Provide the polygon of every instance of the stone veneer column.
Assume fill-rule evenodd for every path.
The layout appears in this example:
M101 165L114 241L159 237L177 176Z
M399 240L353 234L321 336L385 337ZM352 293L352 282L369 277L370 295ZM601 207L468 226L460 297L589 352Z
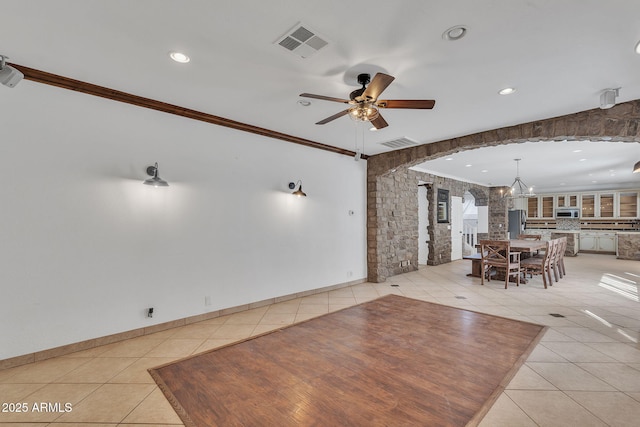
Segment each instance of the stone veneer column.
M368 186L368 242L375 241L376 245L368 245L368 280L375 282L382 282L388 277L406 272L418 270L418 186L421 181L430 183L426 194L431 207L437 205L435 199L438 187L449 190L451 196L463 197L465 191L470 191L476 199L476 206L487 206L489 190L485 187L441 177L404 168L399 168L389 173L378 177L369 175ZM429 250L428 265L437 265L451 261L451 231L448 223L437 223L435 209L429 209ZM377 194L374 198L371 193Z
M489 194L489 234L488 238L491 240L503 240L508 238L508 211L510 204L510 200L502 197L506 188L503 187L491 187Z

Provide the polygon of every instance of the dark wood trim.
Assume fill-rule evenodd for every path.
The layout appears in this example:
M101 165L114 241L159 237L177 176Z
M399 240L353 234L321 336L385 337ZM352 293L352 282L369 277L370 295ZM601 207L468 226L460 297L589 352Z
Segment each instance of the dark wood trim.
M354 157L356 152L313 141L236 121L190 109L104 87L58 75L12 63L11 65L21 71L25 79L87 94L159 111L213 124L260 135L331 152ZM362 159L367 159L368 155L361 155Z

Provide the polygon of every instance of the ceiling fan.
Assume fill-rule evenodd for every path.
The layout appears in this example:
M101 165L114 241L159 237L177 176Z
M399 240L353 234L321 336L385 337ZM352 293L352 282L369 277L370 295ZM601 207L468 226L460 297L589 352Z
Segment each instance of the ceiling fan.
M370 74L359 74L357 78L358 83L363 87L350 93L350 100L306 93L299 94L301 97L312 98L343 103L352 105L350 107L338 113L324 119L315 124L321 125L325 124L343 116L348 115L355 120L362 121L370 121L377 130L388 126L388 124L379 112L379 108L426 109L432 109L435 104L435 100L377 100L380 95L392 82L395 78L392 76L382 73L377 73L371 81Z

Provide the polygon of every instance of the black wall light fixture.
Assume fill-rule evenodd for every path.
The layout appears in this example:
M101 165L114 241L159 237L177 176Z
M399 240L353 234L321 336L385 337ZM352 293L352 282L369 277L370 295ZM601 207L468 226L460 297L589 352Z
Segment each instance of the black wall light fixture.
M147 167L146 172L151 178L146 179L142 184L151 185L155 187L166 187L170 185L158 176L158 163L156 162L154 166Z
M289 189L293 190L297 187L299 188L291 194L298 196L299 197L306 197L307 195L302 190L302 184L301 180L298 180L297 183L291 182L289 184Z

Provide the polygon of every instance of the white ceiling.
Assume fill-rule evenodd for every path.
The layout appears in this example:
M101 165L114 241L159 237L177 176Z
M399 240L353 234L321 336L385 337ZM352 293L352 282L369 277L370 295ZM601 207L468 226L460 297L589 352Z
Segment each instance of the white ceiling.
M640 99L640 56L633 51L640 38L640 2L630 0L263 0L205 1L136 0L45 0L3 2L0 54L9 55L10 62L193 109L353 151L364 146L364 154L376 154L390 150L379 143L406 136L422 144L598 107L602 89L621 87L618 102ZM510 147L487 148L456 154L453 161L437 160L421 167L485 184L509 185L516 174L514 158L521 158L521 178L538 191L559 187L563 181L567 189L640 186L640 176L629 173L640 154L638 144L588 144L582 163L571 148L577 143L520 144L513 149ZM382 71L397 77L381 98L387 99L436 99L434 110L383 110L389 127L373 133L358 127L346 116L320 127L314 123L345 108L341 103L313 100L307 108L298 103L302 92L345 98L356 87L355 74ZM315 55L304 60L273 43L299 21L323 35L331 43ZM454 25L465 25L468 35L453 43L442 38L443 32ZM192 58L188 64L173 63L167 53L181 50ZM496 93L509 85L517 91L508 97ZM19 92L21 85L38 85L24 80L14 90Z

